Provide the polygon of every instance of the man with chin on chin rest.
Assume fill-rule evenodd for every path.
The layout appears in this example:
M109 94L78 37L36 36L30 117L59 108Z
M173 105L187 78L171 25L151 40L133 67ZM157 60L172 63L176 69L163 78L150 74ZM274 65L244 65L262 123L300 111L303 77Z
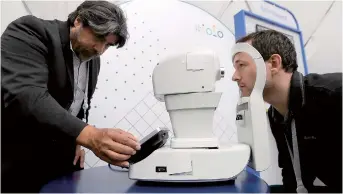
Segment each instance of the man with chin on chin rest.
M282 171L282 176L283 186L271 186L271 192L279 192L283 193L288 192L294 193L299 192L322 192L329 193L331 192L342 193L342 73L337 73L317 74L313 73L304 75L297 71L298 66L297 61L297 53L292 43L288 37L279 32L271 30L252 33L239 39L236 43L246 43L255 48L261 55L265 63L266 73L266 82L263 94L264 101L271 105L268 111L269 120L272 133L276 141L278 152L278 164ZM243 96L250 96L253 88L256 77L256 65L253 59L246 53L242 52L236 54L233 60L235 71L232 77L233 81L237 82ZM321 181L326 185L324 187L312 185L317 177Z
M101 159L111 164L124 167L129 165L127 160L141 148L135 137L124 130L107 128L99 129L87 124L91 100L96 86L100 68L100 57L111 45L119 48L123 47L128 37L126 19L122 10L117 6L107 1L83 1L68 17L67 21L51 20L44 20L31 15L21 17L11 22L1 36L1 87L2 91L1 128L1 192L27 192L34 193L39 192L43 185L54 179L83 168L84 152L80 148L84 146L93 152Z

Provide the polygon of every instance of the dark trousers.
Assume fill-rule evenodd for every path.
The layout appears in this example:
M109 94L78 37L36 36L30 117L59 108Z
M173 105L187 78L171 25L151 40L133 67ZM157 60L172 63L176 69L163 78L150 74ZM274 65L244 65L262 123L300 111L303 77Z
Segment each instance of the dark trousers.
M24 147L13 149L5 148L1 154L1 193L39 193L42 187L49 182L57 178L71 173L76 171L81 170L79 162L74 166L73 162L75 155L75 145L60 145L52 146L48 144L42 144L40 148L36 147L36 152L32 151L35 149L29 149L25 150L25 145Z
M83 170L79 167L79 163L75 166L64 167L60 166L59 167L53 166L48 167L50 168L43 168L35 166L28 166L24 164L20 165L14 170L5 174L2 173L1 182L1 193L39 193L43 186L53 180L57 178L71 173L79 170Z
M309 193L340 193L343 191L339 190L330 188L326 186L314 186L310 188L307 188ZM287 189L282 185L271 185L270 188L270 193L296 193L296 191L291 190Z

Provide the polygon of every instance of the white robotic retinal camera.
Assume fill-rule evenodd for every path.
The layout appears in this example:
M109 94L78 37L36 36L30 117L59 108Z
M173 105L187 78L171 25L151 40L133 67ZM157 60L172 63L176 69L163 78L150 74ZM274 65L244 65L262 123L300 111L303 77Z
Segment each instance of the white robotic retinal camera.
M214 113L218 105L221 98L221 92L215 92L215 83L224 77L224 71L220 66L219 59L215 52L206 49L177 54L167 57L160 61L153 71L153 85L155 98L164 103L169 114L174 134L170 144L157 149L144 159L129 166L129 178L134 180L168 182L204 182L221 181L233 179L250 163L253 168L258 169L265 168L264 162L261 157L257 157L258 163L249 160L262 154L252 155L253 150L257 153L266 153L265 145L268 140L267 136L257 140L255 138L258 129L251 127L251 119L244 117L250 114L250 109L249 98L245 99L247 103L246 109L240 108L239 112L240 118L237 130L243 129L243 133L237 134L245 137L237 138L243 142L229 145L224 145L220 144L218 139L213 133L213 121ZM256 103L265 104L258 99ZM262 132L259 138L266 133ZM262 142L261 146L255 146ZM239 107L241 102L237 102ZM268 129L260 129L264 131Z

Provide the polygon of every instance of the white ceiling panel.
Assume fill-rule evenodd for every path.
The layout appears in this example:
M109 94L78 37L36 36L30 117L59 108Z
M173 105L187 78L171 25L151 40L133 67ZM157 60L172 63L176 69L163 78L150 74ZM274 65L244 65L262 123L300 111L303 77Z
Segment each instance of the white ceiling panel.
M219 19L228 27L230 31L234 34L235 29L234 26L234 15L243 9L244 10L249 11L249 9L246 2L244 1L233 1L225 11L221 17Z
M276 0L274 2L290 10L295 16L298 22L303 35L304 42L306 42L314 31L318 26L325 14L328 10L332 3L332 1L281 1Z
M55 19L66 20L69 14L75 10L83 1L84 0L63 1L32 1L26 0L25 2L29 8L33 15L43 18L48 19ZM110 1L119 4L125 3L131 0L120 0L116 1Z
M198 1L180 0L182 1L189 4L193 5L209 13L213 16L217 18L223 11L228 5L230 2L230 0L212 1Z
M19 17L29 14L27 10L21 1L0 1L1 9L1 35L5 30L6 28L11 22ZM16 11L13 11L14 10Z
M37 17L43 18L46 19L64 19L68 13L66 8L68 5L68 1L25 1L25 2L32 13L34 15Z
M342 2L338 1L334 3L334 4L331 10L326 17L322 22L319 28L316 30L308 44L305 48L308 61L309 72L321 73L338 72L342 72Z

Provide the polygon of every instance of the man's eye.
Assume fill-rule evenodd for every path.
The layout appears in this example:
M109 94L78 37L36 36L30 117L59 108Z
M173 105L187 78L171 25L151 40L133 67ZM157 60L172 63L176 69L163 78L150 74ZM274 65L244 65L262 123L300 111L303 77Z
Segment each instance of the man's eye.
M96 40L101 42L105 41L105 37L100 35L96 35L95 38L96 36Z

